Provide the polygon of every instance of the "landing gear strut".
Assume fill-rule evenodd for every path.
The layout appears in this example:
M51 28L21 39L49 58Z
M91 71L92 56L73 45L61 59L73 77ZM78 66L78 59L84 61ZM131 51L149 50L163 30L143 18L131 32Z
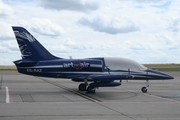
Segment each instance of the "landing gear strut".
M149 82L150 81L146 80L146 87L142 87L141 90L143 93L147 93L149 85Z

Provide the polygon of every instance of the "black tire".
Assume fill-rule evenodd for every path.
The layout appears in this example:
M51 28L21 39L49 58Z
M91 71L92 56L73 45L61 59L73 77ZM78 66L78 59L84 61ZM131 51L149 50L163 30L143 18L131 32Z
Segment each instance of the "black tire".
M86 84L82 83L79 85L79 91L86 91Z
M142 87L141 91L144 93L147 93L147 87Z
M88 94L95 94L95 87L93 86L88 86L87 91Z

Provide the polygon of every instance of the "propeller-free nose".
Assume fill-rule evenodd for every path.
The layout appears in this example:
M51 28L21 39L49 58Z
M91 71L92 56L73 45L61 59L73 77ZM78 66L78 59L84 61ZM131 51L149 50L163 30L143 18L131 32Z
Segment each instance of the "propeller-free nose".
M161 79L164 80L173 79L175 78L163 72L156 71L151 69L147 69L146 71L148 79Z

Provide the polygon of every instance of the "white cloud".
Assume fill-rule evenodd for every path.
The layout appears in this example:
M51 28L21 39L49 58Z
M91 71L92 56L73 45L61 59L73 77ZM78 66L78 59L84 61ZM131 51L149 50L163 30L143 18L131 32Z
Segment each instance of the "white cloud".
M164 0L134 0L138 2L149 3L157 3L162 1Z
M0 53L8 53L19 52L19 49L16 41L14 40L9 40L7 41L1 41L0 44Z
M20 25L28 28L29 29L33 30L33 31L42 35L51 36L58 36L64 33L64 29L59 25L55 23L54 23L48 19L38 18L34 18L26 20L24 19L19 21L19 23Z
M84 26L86 26L94 30L94 31L103 32L111 34L125 33L138 31L139 29L139 28L130 18L124 17L116 18L118 17L111 18L113 17L102 16L98 16L96 17L91 19L87 18L84 18L84 17L78 20L78 23Z
M1 29L0 30L0 41L7 40L14 38L14 33L12 31L11 25L5 22L0 22Z
M69 47L74 46L78 45L79 44L75 41L69 38L67 38L67 39L63 41L63 44L66 46L71 46Z
M180 16L176 16L172 18L167 29L172 30L174 32L179 32L180 28Z
M180 41L178 39L180 38L178 38L180 35L176 36L174 35L176 34L171 33L168 31L164 32L158 34L155 34L156 41L157 42L153 44L155 44L157 49L165 50L169 50L176 49L176 50L180 49L179 47L180 45Z
M164 63L173 63L171 61L175 58L179 58L172 55L171 56L164 52L159 50L154 50L156 51L152 51L147 54L144 54L146 55L142 58L149 62L146 63L161 63L161 61L164 61Z
M7 17L13 14L13 11L11 7L5 4L0 0L0 17L2 18L3 17Z
M90 2L86 0L52 0L54 1L50 0L41 0L40 5L45 8L50 9L61 10L65 10L76 11L85 12L98 9L99 7L100 6L96 3L98 2Z

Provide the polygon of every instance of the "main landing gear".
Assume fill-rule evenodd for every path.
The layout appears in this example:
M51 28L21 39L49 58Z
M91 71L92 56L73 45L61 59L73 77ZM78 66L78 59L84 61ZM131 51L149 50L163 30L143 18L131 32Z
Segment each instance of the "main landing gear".
M87 85L85 83L81 83L79 86L79 91L86 91Z
M93 86L88 86L87 89L87 93L91 94L95 94L96 88Z
M147 81L146 79L146 86L142 87L141 90L143 93L147 93L149 85L148 79Z
M96 88L94 86L90 85L89 86L87 80L84 80L84 83L81 83L78 88L79 88L79 91L87 91L87 93L91 94L95 94Z
M94 94L96 89L95 88L94 86L89 85L89 86L84 83L81 83L79 86L79 91L87 91L87 93L92 94ZM88 87L87 88L87 86L88 86Z

